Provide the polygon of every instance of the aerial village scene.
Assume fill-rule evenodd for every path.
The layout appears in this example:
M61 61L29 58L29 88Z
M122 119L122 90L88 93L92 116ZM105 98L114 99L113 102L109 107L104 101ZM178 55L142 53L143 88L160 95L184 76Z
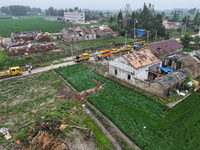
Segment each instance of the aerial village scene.
M128 0L124 1L96 1L82 0L69 1L59 0L50 2L46 0L41 1L1 0L0 5L0 150L200 150L200 36L200 1L184 1L174 0L162 1L156 0L132 1Z

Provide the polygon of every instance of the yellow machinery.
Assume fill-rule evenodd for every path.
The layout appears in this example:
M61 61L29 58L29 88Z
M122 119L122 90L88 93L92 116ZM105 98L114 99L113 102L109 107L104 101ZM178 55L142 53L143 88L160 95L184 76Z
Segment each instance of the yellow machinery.
M89 57L88 53L85 53L80 56L78 55L74 58L72 59L76 62L78 62L90 59L90 55Z
M0 72L0 78L4 78L13 76L18 75L22 75L23 74L21 69L19 68L21 67L10 67L9 70L2 72Z

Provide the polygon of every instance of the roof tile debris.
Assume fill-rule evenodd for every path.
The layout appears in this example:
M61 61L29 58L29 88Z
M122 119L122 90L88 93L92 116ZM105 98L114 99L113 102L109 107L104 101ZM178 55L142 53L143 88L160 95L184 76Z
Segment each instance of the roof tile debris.
M198 51L196 51L192 53L190 53L190 56L199 63L200 63L200 50Z
M95 32L94 31L90 29L85 27L86 26L78 26L74 27L66 27L65 29L68 33L69 36L74 37L84 36L90 34L95 34Z
M184 80L186 77L185 73L181 71L176 71L178 72L170 72L170 73L166 75L161 78L156 79L155 82L156 82L163 86L165 89L168 88L177 83L180 81Z
M152 64L162 61L156 57L149 49L144 49L146 50L138 51L137 51L132 54L126 54L122 56L133 66L133 67L137 69L138 68L139 68Z
M178 42L174 39L170 39L172 40L167 40L159 42L149 44L149 48L150 47L154 50L156 54L160 54L172 51L178 49L182 48L184 46Z

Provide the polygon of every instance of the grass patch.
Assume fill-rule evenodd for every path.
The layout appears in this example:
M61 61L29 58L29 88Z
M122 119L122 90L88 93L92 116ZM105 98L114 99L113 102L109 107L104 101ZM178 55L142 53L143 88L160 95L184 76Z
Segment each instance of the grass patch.
M112 150L113 148L112 144L110 142L105 136L100 128L96 126L95 122L93 122L95 121L89 118L87 118L82 122L89 128L91 128L95 135L95 141L96 147L100 150Z
M183 48L183 50L181 51L186 52L193 52L193 50L188 48Z

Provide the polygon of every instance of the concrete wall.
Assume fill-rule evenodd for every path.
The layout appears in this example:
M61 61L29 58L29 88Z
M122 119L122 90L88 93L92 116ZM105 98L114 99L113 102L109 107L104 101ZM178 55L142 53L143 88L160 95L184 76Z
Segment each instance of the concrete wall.
M179 58L178 61L182 62L182 68L189 66L191 66L191 65L195 68L197 72L193 75L193 78L195 78L199 76L200 76L200 64L196 61L189 55L186 55L186 56Z
M165 53L158 55L156 53L156 57L157 55L164 63L165 57L166 57L170 55L174 54L178 52L181 52L182 50L182 48L178 49ZM153 53L154 53L154 52L153 51Z
M59 49L60 48L56 46L46 45L47 46L42 46L33 48L25 47L16 49L15 47L15 49L11 48L9 48L9 51L11 51L13 56L24 55L26 53L35 53L39 52L48 51Z

